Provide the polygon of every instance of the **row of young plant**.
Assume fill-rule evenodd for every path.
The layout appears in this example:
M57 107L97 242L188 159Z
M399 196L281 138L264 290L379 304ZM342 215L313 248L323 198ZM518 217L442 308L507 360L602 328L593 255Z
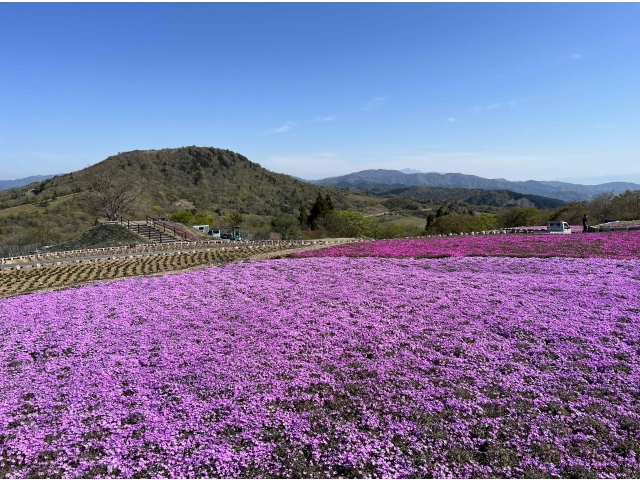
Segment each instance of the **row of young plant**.
M9 296L51 288L65 287L90 281L106 280L174 271L202 265L224 263L248 257L259 252L251 248L231 248L144 256L136 256L132 258L123 257L103 260L96 262L68 263L62 265L46 264L41 266L16 270L5 270L0 272L0 297ZM267 245L259 253L264 253L290 249L288 245Z

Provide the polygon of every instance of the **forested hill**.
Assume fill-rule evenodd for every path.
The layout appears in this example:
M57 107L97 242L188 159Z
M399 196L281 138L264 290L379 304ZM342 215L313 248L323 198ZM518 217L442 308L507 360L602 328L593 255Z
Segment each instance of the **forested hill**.
M612 192L618 194L628 190L640 190L640 185L626 182L614 182L597 185L581 185L562 182L548 181L510 181L503 179L489 179L476 176L457 173L418 173L406 174L399 170L366 170L342 176L313 181L314 184L340 188L351 187L360 187L373 188L377 186L408 185L435 187L506 190L526 194L537 195L562 200L567 202L589 200L604 192Z
M0 209L47 199L58 198L75 193L77 198L77 209L84 211L82 199L86 186L84 181L85 175L95 169L113 168L117 174L135 178L137 185L142 191L131 217L139 217L145 215L167 215L180 208L186 207L214 211L218 209L225 213L234 211L259 215L278 215L284 213L296 213L302 204L311 204L319 191L330 192L336 208L346 208L344 193L313 185L283 174L274 173L249 160L242 155L228 150L205 147L185 147L181 148L125 152L109 157L104 161L80 171L54 177L37 184L6 192L0 192Z
M528 207L533 207L541 209L551 209L558 208L566 203L563 201L536 195L518 193L507 190L494 190L430 187L423 187L415 186L409 188L398 194L402 197L420 202L437 201L449 201L464 202L473 205L483 205L501 207L517 206Z

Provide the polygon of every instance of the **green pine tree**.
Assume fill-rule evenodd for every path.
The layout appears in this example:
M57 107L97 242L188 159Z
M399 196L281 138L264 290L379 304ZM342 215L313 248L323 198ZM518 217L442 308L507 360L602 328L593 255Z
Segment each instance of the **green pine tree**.
M309 215L305 206L303 204L300 208L300 210L298 218L299 222L302 226L307 226L308 222Z
M313 228L318 220L319 219L326 216L329 210L326 200L319 191L316 199L314 204L308 217L308 223L311 228Z
M327 194L325 198L325 200L327 207L327 213L335 209L334 208L331 198L329 194Z
M425 230L429 230L435 221L435 218L433 214L430 214L427 216Z

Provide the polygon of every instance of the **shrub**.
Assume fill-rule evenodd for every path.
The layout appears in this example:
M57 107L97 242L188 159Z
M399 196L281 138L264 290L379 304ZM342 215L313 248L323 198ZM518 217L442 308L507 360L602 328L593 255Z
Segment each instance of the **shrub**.
M194 225L209 225L211 228L214 224L214 219L212 215L208 213L203 212L199 212L194 215L194 216L192 221Z
M377 227L374 232L374 238L379 239L386 239L397 238L405 236L403 227L397 224L382 224Z
M185 211L180 211L176 212L171 215L171 220L177 222L182 223L186 225L190 225L193 224L193 220L194 218L193 214L189 211L187 210L183 210Z
M539 210L534 207L513 207L504 212L500 213L497 217L498 226L506 228L525 226L533 226L542 224L543 220Z
M274 219L271 223L273 232L280 234L282 239L285 240L297 238L300 236L300 231L299 222L298 218L292 215L286 214L278 217Z
M326 229L333 235L344 237L369 237L373 236L373 232L377 224L377 219L374 217L366 217L363 213L343 210L333 210L326 218L323 224Z
M436 218L432 225L427 232L432 233L442 234L455 233L467 233L477 231L490 230L496 228L496 218L492 215L483 215L477 216L450 214Z

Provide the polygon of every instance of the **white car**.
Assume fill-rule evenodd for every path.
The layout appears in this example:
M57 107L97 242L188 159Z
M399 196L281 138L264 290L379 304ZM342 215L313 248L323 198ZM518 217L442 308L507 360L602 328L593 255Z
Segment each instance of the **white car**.
M556 234L568 234L572 233L570 227L567 222L552 221L548 223L546 232Z

